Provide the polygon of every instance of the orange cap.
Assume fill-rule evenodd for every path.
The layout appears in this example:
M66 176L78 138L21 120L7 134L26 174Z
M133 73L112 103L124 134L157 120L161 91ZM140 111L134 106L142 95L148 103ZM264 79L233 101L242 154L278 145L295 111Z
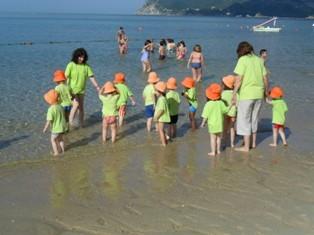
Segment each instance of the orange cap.
M56 70L54 73L53 77L53 81L55 82L59 82L67 80L66 79L66 77L64 71L60 70Z
M226 87L227 85L227 87L232 89L234 87L235 81L235 76L233 75L226 75L228 76L224 76L222 79L222 83L223 82Z
M148 75L148 83L157 83L160 79L159 80L158 76L156 72L150 72Z
M195 86L195 80L194 82L193 78L189 77L185 77L183 81L181 83L184 87L189 88L191 88Z
M112 82L109 81L105 83L103 87L103 93L106 94L111 93L115 91L116 91L116 89Z
M177 89L176 78L172 77L170 77L167 82L167 89L171 89L172 90Z
M206 92L206 96L211 100L216 100L220 99L221 95L221 86L217 83L212 83L211 85L207 87Z
M166 91L166 83L162 81L161 81L157 82L157 84L155 85L155 89L160 92L165 93Z
M50 90L46 93L44 94L44 98L47 103L51 105L56 104L57 104L58 100L58 95L57 91L56 91L53 89Z
M284 93L281 87L277 86L276 86L272 88L269 95L270 95L271 98L275 99L280 98L284 96Z
M123 72L119 72L115 74L114 78L114 82L117 83L124 83L125 81L125 74Z

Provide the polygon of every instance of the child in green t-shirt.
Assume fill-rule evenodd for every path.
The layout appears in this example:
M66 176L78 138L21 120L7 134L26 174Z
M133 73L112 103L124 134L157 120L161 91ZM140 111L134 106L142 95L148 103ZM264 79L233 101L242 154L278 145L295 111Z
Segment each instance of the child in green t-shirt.
M166 135L164 129L164 124L170 122L170 117L168 105L167 100L165 96L166 90L166 83L161 81L155 85L155 89L157 94L157 102L155 111L154 116L154 120L157 124L161 142L163 146L167 146L167 140Z
M117 130L117 124L118 108L117 104L119 97L119 95L116 88L113 84L114 83L107 81L104 85L99 91L99 98L103 104L102 111L103 122L102 123L102 139L104 144L107 140L107 132L110 125L111 131L111 139L113 144L116 140Z
M156 72L150 72L148 76L148 81L147 79L148 84L145 87L142 94L145 105L145 115L147 119L146 125L147 127L147 131L150 132L151 130L153 120L155 109L156 98L155 97L155 91L154 84L156 84L159 80L158 76Z
M208 153L209 156L215 156L216 154L220 154L221 144L221 138L224 127L224 118L225 114L230 110L226 105L221 99L221 86L217 83L212 83L206 90L206 95L209 101L205 104L202 115L203 119L201 126L203 128L207 120L208 126L208 130L210 134L210 138L211 152Z
M70 89L66 83L66 77L64 71L60 70L55 70L53 80L56 84L57 82L57 86L55 88L59 96L59 101L61 105L64 109L65 114L65 118L68 125L69 120L69 116L72 106L72 98L70 93Z
M51 129L51 142L53 150L53 155L56 156L60 154L60 153L64 154L64 143L63 134L67 131L67 127L64 114L64 111L61 105L58 104L58 99L59 95L56 91L52 89L47 92L44 96L45 101L50 105L49 110L48 108L46 123L42 133L45 133L50 125Z
M224 139L227 135L227 133L230 133L230 145L232 149L234 147L235 137L235 130L236 112L237 114L236 106L232 106L232 107L225 116L224 127ZM222 78L223 92L222 90L221 99L229 106L231 106L232 102L233 88L234 88L235 80L235 76L233 75L229 75Z
M272 126L273 134L273 143L270 144L270 146L275 147L277 146L278 132L280 136L285 147L287 144L285 133L285 115L288 110L288 108L286 103L283 99L284 93L281 87L276 86L271 89L269 96L271 99L266 98L266 102L272 105L272 122L273 128Z
M180 94L185 97L187 100L189 104L189 118L192 130L196 130L196 124L195 115L197 110L198 104L196 95L195 82L193 78L189 77L185 77L183 81L181 83L185 89L185 91Z
M172 78L169 78L166 85L167 85L168 92L167 92L166 96L170 114L170 122L168 134L170 138L175 138L176 136L176 124L178 120L179 106L181 101L180 100L180 96L178 92L176 91L177 87L176 80L174 77L170 77Z
M126 114L126 107L128 98L131 100L133 107L136 103L133 94L126 84L125 83L125 74L121 72L119 72L115 74L114 82L118 92L120 96L117 104L119 112L118 125L120 128L123 124L123 121Z

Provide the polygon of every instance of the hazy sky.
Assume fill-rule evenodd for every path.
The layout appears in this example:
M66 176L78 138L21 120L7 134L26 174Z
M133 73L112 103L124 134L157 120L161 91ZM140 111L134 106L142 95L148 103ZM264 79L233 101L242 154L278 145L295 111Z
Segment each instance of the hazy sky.
M101 13L124 14L131 14L135 13L138 8L146 1L144 0L0 0L0 11L3 12L52 12L75 13Z

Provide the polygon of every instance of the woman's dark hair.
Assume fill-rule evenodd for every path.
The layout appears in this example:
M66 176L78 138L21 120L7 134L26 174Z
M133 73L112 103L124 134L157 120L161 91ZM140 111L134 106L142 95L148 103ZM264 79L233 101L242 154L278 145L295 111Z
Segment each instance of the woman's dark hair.
M267 49L261 49L259 53L260 57L263 53L267 52Z
M254 52L253 46L249 43L245 41L241 42L240 42L238 46L237 51L238 58L242 57L242 56L250 54Z
M72 62L75 62L73 63L78 64L78 58L83 56L84 58L83 63L84 65L87 61L88 60L88 56L87 51L83 48L78 48L73 52L72 57Z

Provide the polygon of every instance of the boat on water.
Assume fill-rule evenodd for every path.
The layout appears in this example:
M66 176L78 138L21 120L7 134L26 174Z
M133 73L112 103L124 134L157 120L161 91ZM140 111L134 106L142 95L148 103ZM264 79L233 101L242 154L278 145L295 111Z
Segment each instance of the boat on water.
M254 28L252 28L254 32L279 32L283 29L279 27L276 27L276 21L278 18L276 17L274 17L258 25L254 26L252 27ZM270 23L273 22L273 26L265 26Z

